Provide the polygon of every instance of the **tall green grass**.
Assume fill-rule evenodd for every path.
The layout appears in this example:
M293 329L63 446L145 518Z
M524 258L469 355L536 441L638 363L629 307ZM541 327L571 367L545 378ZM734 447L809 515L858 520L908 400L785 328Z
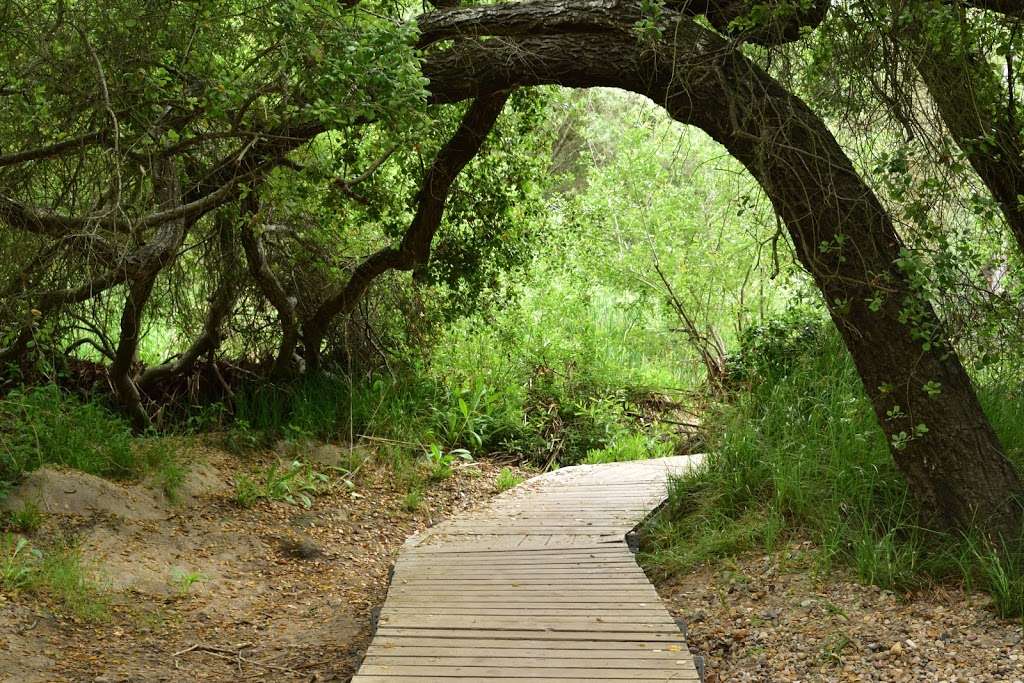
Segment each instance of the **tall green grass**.
M98 401L85 400L65 392L55 385L43 385L11 391L0 400L0 495L25 474L45 465L56 465L110 478L136 478L150 476L173 502L186 473L173 447L159 438L135 438L126 420Z
M99 475L122 477L135 473L137 464L130 427L123 419L97 403L82 401L64 393L55 385L46 385L11 392L0 400L0 480L10 481L45 464L56 464Z
M341 369L282 385L258 383L237 392L229 442L240 449L270 446L277 439L315 438L328 441L378 439L426 452L432 444L447 449L463 448L478 456L490 453L514 454L543 463L570 464L671 454L675 446L670 433L649 429L629 415L637 396L694 383L694 367L686 353L678 351L651 302L641 302L602 287L575 284L553 275L547 287L527 290L518 305L456 321L446 328L443 342L394 364L392 371L350 377Z
M743 367L749 384L731 404L720 406L705 417L710 443L707 465L696 475L672 482L668 507L650 527L648 565L662 573L682 572L713 558L755 549L772 549L791 537L809 538L816 543L818 561L824 569L837 562L851 567L862 581L897 590L913 589L933 582L958 581L989 592L1002 615L1024 615L1024 565L1021 561L1024 539L1006 539L1003 547L995 548L978 538L947 535L927 528L915 509L902 476L896 469L853 364L836 333L830 327L813 325L777 334L770 345L745 350L756 357ZM994 425L1020 468L1024 409L1018 385L1008 382L985 382L980 393Z

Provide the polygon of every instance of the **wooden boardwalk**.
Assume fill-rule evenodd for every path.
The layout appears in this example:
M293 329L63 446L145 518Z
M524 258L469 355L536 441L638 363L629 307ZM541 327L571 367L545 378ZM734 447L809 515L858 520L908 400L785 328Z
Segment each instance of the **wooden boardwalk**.
M565 468L535 478L491 501L486 507L435 526L409 540L401 552L376 633L353 683L428 683L480 681L519 683L591 683L597 681L633 681L639 683L700 680L683 636L636 562L624 536L665 499L667 475L684 472L699 461L699 455Z

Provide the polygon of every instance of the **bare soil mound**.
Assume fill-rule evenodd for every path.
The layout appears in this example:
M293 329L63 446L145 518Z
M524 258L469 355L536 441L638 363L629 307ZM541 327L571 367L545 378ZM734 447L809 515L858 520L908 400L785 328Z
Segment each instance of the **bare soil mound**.
M130 521L158 520L166 517L169 513L144 487L126 486L92 475L77 471L45 467L31 473L10 495L3 504L6 509L15 509L29 503L36 505L45 513L86 517L108 515Z
M427 483L411 505L405 480L384 466L366 464L352 487L337 486L314 498L310 508L265 500L246 510L233 503L233 479L243 471L255 477L276 455L242 461L215 449L200 448L174 505L155 486L119 484L76 472L46 468L30 475L5 503L14 509L30 500L47 513L45 524L31 539L41 545L56 537L73 537L82 556L106 587L110 617L99 623L82 621L43 596L0 592L0 682L79 681L102 683L137 681L345 681L350 677L369 638L374 610L384 599L390 567L404 539L440 517L452 515L493 495L498 468L486 463L460 470L444 481ZM316 458L335 461L335 449L322 448Z

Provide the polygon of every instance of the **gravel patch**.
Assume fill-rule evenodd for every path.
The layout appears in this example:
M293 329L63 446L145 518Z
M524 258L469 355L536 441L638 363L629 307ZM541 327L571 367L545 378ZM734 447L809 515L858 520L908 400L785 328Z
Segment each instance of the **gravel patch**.
M796 544L783 554L771 556L747 556L721 562L661 584L658 589L674 614L686 621L691 652L705 658L707 683L743 681L772 682L832 682L863 681L953 683L979 682L1024 683L1024 632L1021 622L1003 621L990 610L989 597L943 586L905 596L859 583L848 570L833 567L826 573L816 572L808 544Z

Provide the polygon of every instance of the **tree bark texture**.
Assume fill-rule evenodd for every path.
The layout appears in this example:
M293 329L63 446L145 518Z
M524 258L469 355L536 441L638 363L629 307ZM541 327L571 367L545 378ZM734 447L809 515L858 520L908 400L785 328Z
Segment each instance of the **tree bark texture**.
M914 6L915 17L901 45L912 55L918 71L949 132L997 203L1020 250L1024 255L1024 205L1020 202L1024 191L1024 148L1021 123L1016 120L1013 111L1016 107L992 66L978 48L960 34L960 26L950 26L950 30L958 34L954 39L939 41L928 36L925 29L930 11L943 11L933 3L925 2Z

